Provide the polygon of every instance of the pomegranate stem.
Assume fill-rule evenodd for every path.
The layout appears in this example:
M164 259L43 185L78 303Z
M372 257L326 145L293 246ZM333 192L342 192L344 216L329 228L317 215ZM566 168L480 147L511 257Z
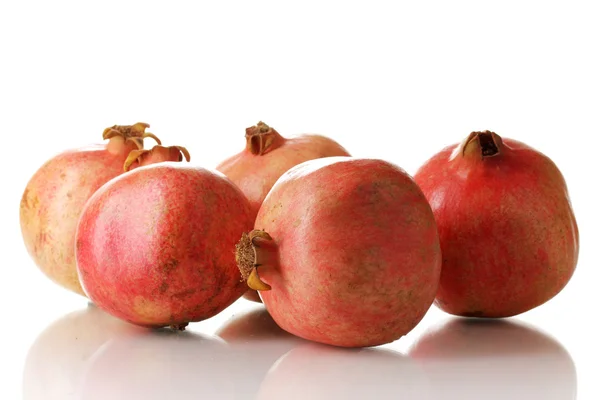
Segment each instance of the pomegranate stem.
M250 288L254 290L266 291L271 290L271 286L260 279L257 268L263 265L268 264L271 259L272 253L266 248L272 247L274 243L272 238L267 232L260 230L252 230L249 234L244 233L236 246L236 261L242 277Z
M462 153L463 157L470 156L477 156L482 158L482 159L495 156L500 154L503 147L502 138L494 132L487 130L485 131L475 131L470 134L463 143L462 148Z
M272 150L282 145L285 140L278 132L260 120L256 125L248 128L246 128L246 149L255 155L261 156L270 150Z
M142 149L132 150L129 154L124 163L124 171L128 171L134 163L138 162L139 166L151 164L166 161L181 161L185 158L186 161L190 162L190 153L185 147L179 146L171 146L167 147L160 145L156 145L151 149Z
M143 140L146 138L152 138L159 144L161 144L160 139L153 134L145 131L149 127L148 123L139 122L132 125L114 125L103 130L103 140L110 140L109 145L109 151L113 148L120 148L123 143L132 142L139 149L143 149Z

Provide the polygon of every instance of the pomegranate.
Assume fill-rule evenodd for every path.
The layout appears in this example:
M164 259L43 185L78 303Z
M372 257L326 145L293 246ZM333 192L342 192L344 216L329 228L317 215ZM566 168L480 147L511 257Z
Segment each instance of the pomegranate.
M448 398L448 394L452 393L452 398L468 400L491 399L577 399L577 375L575 365L569 353L559 342L535 328L521 322L506 320L480 319L467 319L454 317L432 327L409 348L408 355L421 366L428 379L431 390L431 399Z
M244 235L238 244L236 256L241 273L252 289L258 289L265 305L277 324L286 331L309 340L345 347L373 346L390 342L408 333L422 318L432 303L436 293L441 265L441 252L433 214L423 194L410 176L397 166L381 160L344 157L331 157L305 162L292 168L279 179L261 206L253 231Z
M267 194L279 177L290 168L302 162L313 159L334 156L349 156L348 152L340 145L331 139L321 135L305 134L290 138L284 138L274 129L261 121L256 125L246 129L246 149L222 162L215 168L230 178L244 193L251 203L254 217L256 216L261 205ZM243 297L256 302L261 301L256 291L250 289Z
M103 137L108 143L65 151L46 162L33 176L26 186L20 205L20 221L23 239L29 253L39 268L51 279L58 284L76 293L84 295L76 271L74 248L76 226L81 212L86 202L99 187L114 177L124 172L123 167L124 162L131 151L143 148L143 138L150 137L161 143L154 135L144 131L150 126L144 123L137 123L130 126L114 126L104 130Z
M246 148L239 153L221 162L216 168L233 181L244 193L250 202L255 216L267 194L279 177L292 167L305 161L320 158L334 156L349 156L348 152L339 144L325 136L310 134L299 135L292 138L284 138L274 129L263 122L258 122L258 124L246 129Z
M431 204L438 226L443 257L443 263L440 284L435 303L439 308L453 315L483 317L510 317L530 310L548 301L562 290L570 279L577 263L579 244L578 229L562 174L553 162L545 155L518 141L507 139L489 131L471 133L462 143L445 148L424 164L414 176Z
M81 216L77 232L76 248L77 266L83 287L89 298L108 313L137 325L149 327L171 326L176 329L184 329L189 322L202 320L216 315L242 295L247 286L240 279L232 249L242 233L253 226L250 205L240 190L219 172L167 162L157 164L142 166L109 182L96 192L88 202Z

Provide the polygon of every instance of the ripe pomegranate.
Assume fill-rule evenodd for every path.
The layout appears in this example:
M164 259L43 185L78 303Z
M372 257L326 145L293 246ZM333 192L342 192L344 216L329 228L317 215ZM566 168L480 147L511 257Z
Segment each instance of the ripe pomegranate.
M499 400L510 399L577 399L577 375L575 365L569 353L559 342L535 328L521 322L503 320L450 318L428 330L408 351L408 355L421 366L429 381L432 399L448 398L448 394L452 393L452 398L468 400L483 399Z
M251 203L254 218L256 216L261 205L267 194L279 177L293 166L308 160L333 156L346 156L350 155L343 147L331 139L321 135L305 134L290 138L284 138L274 129L261 121L256 125L246 129L246 148L239 153L221 162L216 168L232 180L244 193ZM256 302L261 301L256 291L250 289L243 297Z
M573 274L578 259L579 235L564 179L556 165L545 155L518 141L507 139L489 131L471 133L462 143L445 148L424 164L415 175L415 179L429 200L436 218L442 247L443 263L440 284L435 304L448 313L463 316L490 317L509 317L528 311L548 301L563 289Z
M189 322L206 319L220 312L242 295L247 288L239 279L233 248L241 233L252 227L250 205L240 190L223 175L209 170L166 162L140 167L109 182L96 192L88 202L78 224L76 247L77 267L85 292L98 306L113 315L135 324L150 327L171 326L176 329L184 329Z
M154 135L145 131L150 125L143 123L137 123L130 126L113 126L104 130L103 137L108 143L65 151L46 162L33 176L24 191L20 205L20 221L23 239L29 253L41 271L58 284L78 294L85 295L80 285L76 270L74 250L75 234L78 219L86 202L101 185L124 172L123 167L124 162L131 151L143 148L143 138L150 137L161 143Z
M373 346L390 342L408 333L422 318L432 303L436 293L441 265L441 254L437 232L431 208L413 179L397 166L381 160L344 157L331 157L305 162L289 170L278 180L261 207L255 223L255 230L243 236L237 246L237 257L240 270L252 289L258 289L265 305L277 324L288 332L309 340L345 347Z

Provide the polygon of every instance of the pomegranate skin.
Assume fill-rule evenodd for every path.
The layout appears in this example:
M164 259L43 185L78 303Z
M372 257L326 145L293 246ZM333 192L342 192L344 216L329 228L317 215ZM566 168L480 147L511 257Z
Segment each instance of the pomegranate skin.
M27 251L41 271L58 285L81 295L85 295L79 281L76 269L74 249L77 222L86 202L98 188L108 181L124 172L123 163L130 152L141 147L147 124L139 123L131 126L116 126L105 129L105 139L111 138L108 143L95 145L69 150L57 155L42 165L28 182L20 203L20 223L22 235Z
M254 249L259 267L254 270L271 289L260 291L261 298L276 323L285 330L304 339L342 347L357 347L374 346L394 341L412 330L423 317L433 302L437 288L441 265L441 254L438 236L432 211L421 191L408 174L398 167L382 160L341 157L331 157L302 163L286 172L277 182L262 205L255 223L255 229L264 229L273 241L261 241ZM242 273L247 275L247 268L241 266Z
M220 163L216 168L232 180L244 193L250 202L255 216L269 191L280 176L292 167L305 161L320 158L334 156L346 156L350 155L343 147L333 140L322 135L304 134L289 138L285 138L272 128L260 122L255 126L246 129L247 146L244 150ZM260 132L261 128L265 132Z
M319 158L335 156L351 156L345 149L333 140L322 135L310 134L303 134L290 138L284 138L275 130L264 123L260 122L256 125L246 129L246 149L222 162L215 168L230 178L244 193L251 203L254 218L255 218L262 203L270 190L280 176L292 167L305 161ZM257 292L249 289L244 295L245 299L257 302L262 302Z
M148 327L170 326L181 329L190 322L203 320L214 316L239 298L247 288L241 281L232 249L242 232L252 227L250 206L240 190L222 174L201 168L185 167L171 161L138 168L111 181L98 190L86 205L78 225L76 248L78 270L85 292L98 306L114 316L135 324Z
M565 287L575 270L579 248L579 233L564 179L556 165L546 156L521 142L500 137L492 132L474 132L460 144L447 147L427 161L416 173L415 178L431 204L437 222L443 254L443 264L439 288L435 303L442 310L458 316L499 318L513 316L530 310L550 300Z

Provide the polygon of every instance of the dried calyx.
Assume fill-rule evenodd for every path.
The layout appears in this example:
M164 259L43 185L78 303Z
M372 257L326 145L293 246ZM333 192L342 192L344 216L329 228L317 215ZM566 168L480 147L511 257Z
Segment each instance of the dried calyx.
M186 148L181 146L171 146L167 147L160 145L156 145L151 149L142 149L132 150L125 161L124 166L124 170L127 171L136 163L136 167L162 162L166 162L171 161L176 162L185 160L189 162L191 158L190 154Z
M274 263L273 257L275 250L275 245L273 240L267 232L260 230L254 230L249 233L244 233L236 246L236 261L242 277L250 288L254 290L267 291L271 289L271 286L261 280L259 276L257 268L261 266Z
M262 155L282 145L285 140L278 132L260 120L256 125L248 128L246 128L246 149L255 155Z
M185 322L185 323L170 325L169 328L174 331L184 331L189 324L190 323Z
M143 149L143 139L148 138L152 138L159 144L161 144L160 139L153 134L145 131L151 125L141 122L139 122L132 125L117 125L107 128L103 131L103 139L113 142L117 141L121 143L133 142L138 149Z
M501 137L495 133L488 130L484 131L480 131L472 132L465 140L462 145L462 153L463 157L473 155L481 158L481 159L495 156L502 153L501 152L503 148L503 143Z

